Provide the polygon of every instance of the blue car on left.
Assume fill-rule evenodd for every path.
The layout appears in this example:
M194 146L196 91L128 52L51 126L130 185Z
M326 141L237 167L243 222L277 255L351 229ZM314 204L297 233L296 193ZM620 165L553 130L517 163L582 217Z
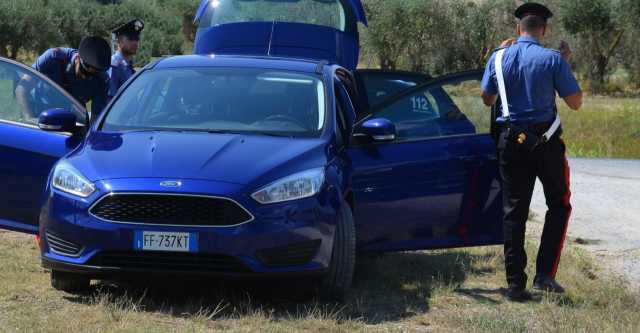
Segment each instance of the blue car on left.
M497 244L501 243L501 196L494 147L489 131L489 113L478 97L481 72L473 71L433 78L417 73L355 69L358 52L356 22L366 23L358 0L254 0L204 1L197 17L200 25L194 55L164 58L145 67L124 85L99 117L91 121L83 107L46 77L12 60L0 59L0 227L37 235L43 266L51 270L52 287L67 291L87 290L92 279L187 275L266 278L304 277L327 298L343 298L351 286L357 253L417 250ZM37 121L25 118L13 92L25 75L37 82L31 101L41 112ZM316 11L326 9L327 22L287 16L293 7L311 1ZM264 14L260 6L279 9L278 20L261 18L228 22L229 18ZM241 15L228 15L223 10L244 11ZM310 35L321 42L307 43Z

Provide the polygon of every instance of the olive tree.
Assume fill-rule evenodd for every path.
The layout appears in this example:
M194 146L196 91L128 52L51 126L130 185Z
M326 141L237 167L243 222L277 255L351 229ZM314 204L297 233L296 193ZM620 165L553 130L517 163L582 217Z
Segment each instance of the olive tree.
M588 78L592 80L592 89L596 90L607 80L607 76L610 70L610 62L618 50L626 29L621 21L619 1L599 0L563 0L560 4L562 26L567 32L575 36L585 52L580 52L582 64L581 70L585 72Z

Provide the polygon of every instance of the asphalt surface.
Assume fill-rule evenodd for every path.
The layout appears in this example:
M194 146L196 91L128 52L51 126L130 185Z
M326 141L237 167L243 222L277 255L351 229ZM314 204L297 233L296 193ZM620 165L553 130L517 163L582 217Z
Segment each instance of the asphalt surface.
M614 274L619 274L629 281L634 288L640 288L640 160L571 159L570 160L572 203L573 211L568 230L568 240L577 243L594 252ZM537 182L531 208L535 215L534 220L544 220L546 206L541 184Z

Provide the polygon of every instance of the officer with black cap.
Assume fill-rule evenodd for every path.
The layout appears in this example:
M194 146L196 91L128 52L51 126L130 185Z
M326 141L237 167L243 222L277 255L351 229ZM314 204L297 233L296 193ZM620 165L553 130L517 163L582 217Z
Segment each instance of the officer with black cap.
M109 68L111 54L111 50L107 41L99 37L86 37L81 42L79 49L67 48L52 48L43 53L32 66L63 88L79 102L85 106L87 102L92 101L92 117L96 117L106 105L108 80L106 72ZM42 110L33 110L32 96L30 92L34 89L40 89L36 85L34 80L26 74L21 80L16 89L16 98L24 106L25 118L30 119L37 118Z
M565 154L566 146L561 138L562 130L555 103L557 93L571 109L578 110L582 104L582 93L569 64L571 53L567 43L562 42L560 52L542 47L547 30L547 21L554 15L547 7L536 3L526 3L516 10L515 15L518 19L517 30L520 37L515 41L505 41L502 47L495 52L488 62L482 82L482 99L487 106L494 106L500 97L500 102L495 105L500 115L497 119L498 128L497 145L503 194L504 234L505 263L508 286L506 297L514 301L525 301L532 297L526 290L527 277L525 270L527 259L524 248L525 234L525 224L528 218L529 207L536 178L540 179L543 186L548 208L537 258L534 288L551 292L561 293L565 290L555 280L557 270L571 212L569 181L569 168Z
M137 54L139 46L140 35L144 28L144 22L139 19L135 19L127 23L117 27L112 32L117 44L118 48L117 52L112 57L111 62L109 91L108 95L110 99L116 94L118 90L135 72L132 62L133 56Z

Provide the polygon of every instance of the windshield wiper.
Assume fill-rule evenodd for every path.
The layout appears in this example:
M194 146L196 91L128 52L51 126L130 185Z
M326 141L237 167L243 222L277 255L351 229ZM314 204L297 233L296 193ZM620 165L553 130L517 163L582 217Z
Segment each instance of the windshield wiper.
M282 134L270 132L250 132L246 134L248 134L257 135L275 137L290 138L295 138L295 136L291 135Z

